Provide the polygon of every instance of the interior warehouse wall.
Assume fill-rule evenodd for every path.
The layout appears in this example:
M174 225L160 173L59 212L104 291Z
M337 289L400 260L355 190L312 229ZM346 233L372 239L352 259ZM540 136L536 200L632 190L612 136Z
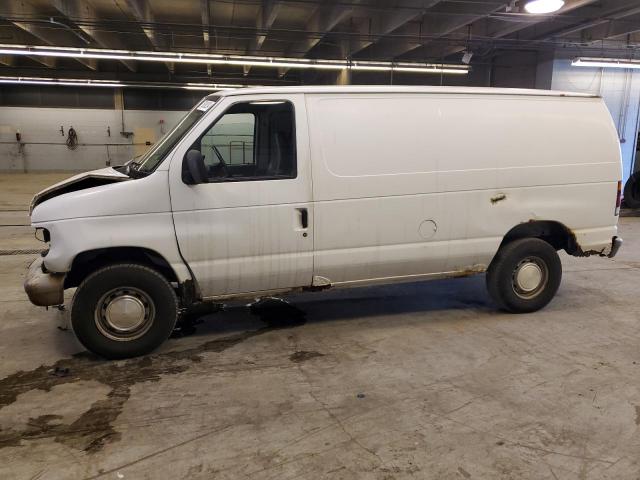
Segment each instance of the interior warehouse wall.
M147 150L207 93L189 90L128 88L118 89L92 87L72 88L61 86L16 85L1 85L0 90L0 170L25 172L32 171L80 171L121 164ZM78 147L72 150L65 145L70 126L76 130L78 137ZM22 135L19 142L16 137L17 131ZM129 132L125 136L119 132Z
M122 131L122 111L111 109L101 109L22 107L0 107L0 171L81 171L121 164L149 148L145 141L153 143L159 139L163 133L171 129L186 111L124 110L124 129L135 134L127 138L119 133ZM76 130L79 144L75 150L70 150L65 143L70 126ZM16 131L20 131L21 143L16 140ZM64 131L64 137L60 131L60 126Z
M639 109L640 103L640 72L629 69L611 69L576 67L571 67L571 60L565 59L556 59L553 66L552 89L557 90L590 93L602 96L611 114L619 135L623 164L623 183L634 170L635 153L637 138Z

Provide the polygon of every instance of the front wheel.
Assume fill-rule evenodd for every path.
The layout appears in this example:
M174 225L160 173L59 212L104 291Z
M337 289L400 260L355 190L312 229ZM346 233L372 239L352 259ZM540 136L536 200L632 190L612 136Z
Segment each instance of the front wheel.
M491 296L501 309L514 313L526 313L536 311L547 305L554 296L560 285L562 274L561 262L556 251L549 243L537 238L526 238L511 242L500 248L487 271L486 280L488 290Z
M71 321L73 329L80 342L89 350L105 358L116 359L132 357L146 354L156 348L168 338L174 328L178 314L178 300L173 289L163 276L151 268L135 264L118 264L102 268L88 276L81 284L76 291L71 312Z

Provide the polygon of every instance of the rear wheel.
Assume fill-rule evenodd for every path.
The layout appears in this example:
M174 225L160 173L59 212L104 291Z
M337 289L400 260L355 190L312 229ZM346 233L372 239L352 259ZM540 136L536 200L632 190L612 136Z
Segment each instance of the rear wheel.
M154 270L144 266L135 264L117 264L100 269L87 277L76 290L71 313L71 321L73 329L81 343L89 350L106 358L115 359L132 357L148 353L157 347L169 337L175 325L178 312L178 301L173 289L163 276Z
M501 247L488 269L486 277L487 287L491 296L501 309L514 313L524 313L536 311L547 305L555 295L560 284L562 273L561 262L556 251L549 243L537 238L526 238L511 242Z
M625 205L629 208L640 208L640 172L636 172L630 176L625 185L624 190L624 199Z

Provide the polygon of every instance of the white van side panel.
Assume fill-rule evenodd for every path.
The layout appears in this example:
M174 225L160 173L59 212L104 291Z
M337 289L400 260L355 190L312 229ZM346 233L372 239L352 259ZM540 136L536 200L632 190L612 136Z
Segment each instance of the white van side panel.
M334 284L439 273L483 270L488 266L505 234L514 226L532 220L557 220L571 229L584 251L606 249L616 231L615 202L617 182L622 176L616 133L609 115L600 99L501 95L447 94L307 94L314 192L315 236L314 275L327 278Z

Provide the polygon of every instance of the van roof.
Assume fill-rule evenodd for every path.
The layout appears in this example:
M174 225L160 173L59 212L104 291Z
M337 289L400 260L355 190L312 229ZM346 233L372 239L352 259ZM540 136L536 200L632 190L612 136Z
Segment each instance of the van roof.
M257 94L309 93L320 94L355 93L413 93L436 94L467 94L500 95L543 96L596 98L596 95L581 93L533 89L478 87L430 86L397 86L375 85L351 85L349 86L286 86L246 87L217 92L211 96L229 96Z

